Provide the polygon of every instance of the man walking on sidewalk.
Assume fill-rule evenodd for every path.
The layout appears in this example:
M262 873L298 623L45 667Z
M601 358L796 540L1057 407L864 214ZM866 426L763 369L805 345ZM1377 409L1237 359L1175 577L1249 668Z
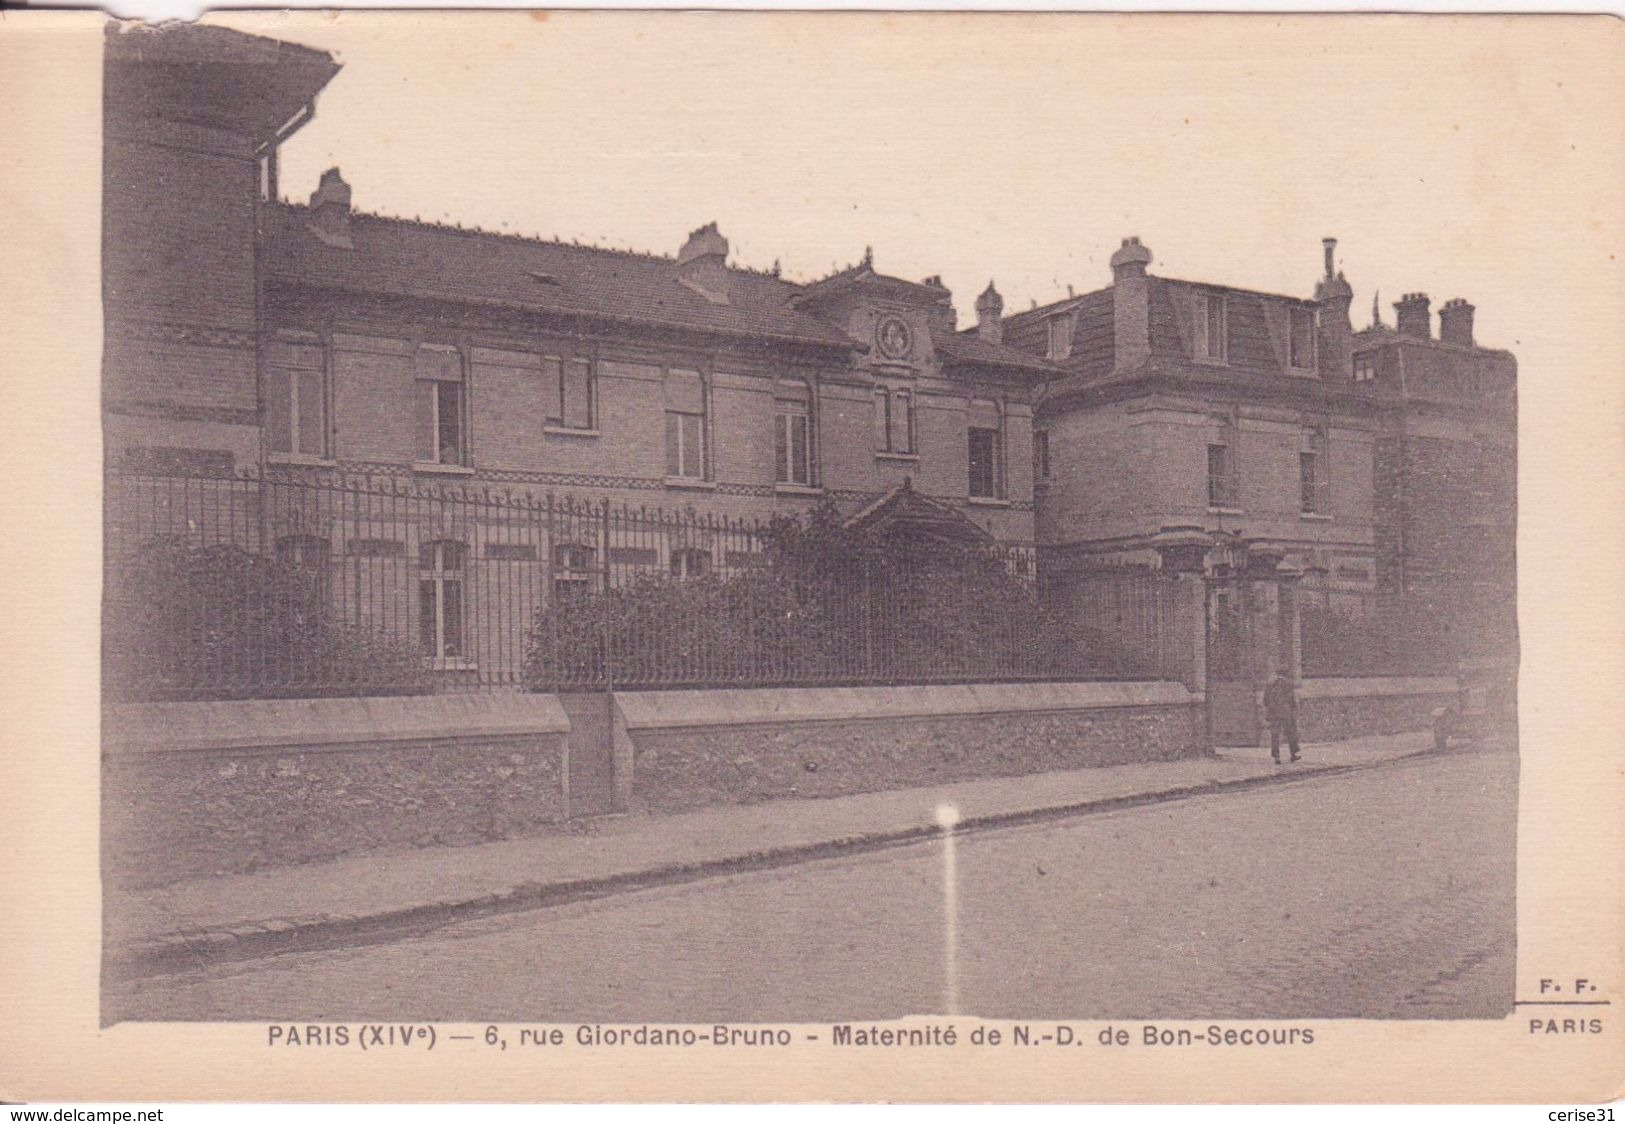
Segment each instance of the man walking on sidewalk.
M1296 763L1300 758L1300 747L1296 721L1296 697L1292 681L1278 669L1264 690L1263 698L1265 713L1270 729L1271 754L1275 763L1280 764L1280 741L1284 732L1290 748L1290 761Z

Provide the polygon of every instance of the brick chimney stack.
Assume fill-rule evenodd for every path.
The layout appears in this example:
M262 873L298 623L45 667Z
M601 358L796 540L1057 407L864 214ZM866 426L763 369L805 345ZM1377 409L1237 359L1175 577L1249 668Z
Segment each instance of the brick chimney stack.
M681 282L714 303L728 304L726 260L730 247L726 238L720 233L717 223L713 221L691 232L677 256L678 275Z
M1456 298L1446 302L1440 309L1440 338L1445 342L1470 348L1474 346L1474 318L1475 308L1464 299Z
M1154 258L1138 237L1128 237L1113 255L1110 262L1114 277L1113 302L1115 364L1118 369L1134 368L1149 359L1149 290L1146 269Z
M353 248L350 225L352 188L344 180L338 168L334 166L323 173L309 203L312 212L311 229L318 239L330 246L347 249Z
M989 286L978 298L975 304L977 315L977 333L979 338L991 343L998 344L1002 342L1002 311L1004 304L1002 296L997 292L994 283L990 280Z
M1336 238L1323 238L1324 274L1315 287L1315 299L1319 305L1319 365L1322 372L1352 375L1352 327L1350 315L1353 293L1343 274L1335 269Z
M1431 338L1430 298L1423 292L1405 294L1399 301L1394 303L1397 330L1400 335L1423 339Z

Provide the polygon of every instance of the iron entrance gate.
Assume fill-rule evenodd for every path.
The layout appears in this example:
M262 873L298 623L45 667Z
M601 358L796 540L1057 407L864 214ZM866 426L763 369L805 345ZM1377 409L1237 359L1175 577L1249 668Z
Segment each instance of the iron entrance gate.
M1254 621L1252 582L1240 577L1209 578L1207 605L1207 698L1210 739L1214 746L1251 746L1260 744L1263 729L1255 685L1252 633Z

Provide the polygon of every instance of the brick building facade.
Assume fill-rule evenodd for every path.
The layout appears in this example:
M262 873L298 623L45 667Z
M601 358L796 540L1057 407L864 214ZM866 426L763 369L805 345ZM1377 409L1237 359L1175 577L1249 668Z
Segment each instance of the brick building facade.
M109 464L356 472L564 493L748 517L807 510L825 498L854 512L904 484L956 510L998 542L1033 539L1031 403L1055 366L998 342L996 331L957 334L950 292L937 279L912 282L879 273L871 258L809 285L728 264L729 243L714 223L674 239L674 256L644 255L362 214L337 168L328 172L306 206L277 201L275 150L310 115L314 97L338 69L326 54L214 28L112 35L108 42L106 433Z
M1222 618L1226 577L1263 575L1364 613L1375 597L1430 621L1429 642L1456 655L1513 649L1516 362L1474 340L1471 305L1447 302L1434 338L1426 296L1400 300L1396 328L1352 329L1352 287L1334 267L1332 242L1312 298L1153 276L1150 250L1131 238L1112 256L1112 285L1007 318L992 284L976 300L977 324L961 331L945 286L883 275L867 250L859 264L809 284L729 264L729 243L715 222L674 238L671 257L630 253L365 214L338 169L328 171L305 205L280 201L276 156L340 68L327 53L213 27L109 33L105 68L104 431L109 468L126 471L389 477L420 487L472 485L738 517L804 512L825 500L858 514L903 490L998 542L1039 542L1053 578L1126 568L1173 569L1214 579ZM438 526L397 547L441 581L454 555L434 552L479 532ZM307 524L282 530L339 554L367 541ZM704 562L660 546L646 564L675 572ZM1260 659L1293 658L1285 634ZM1267 632L1283 605L1273 592L1263 607Z
M1069 376L1048 383L1036 411L1038 535L1058 576L1138 566L1192 568L1215 580L1242 574L1289 579L1292 592L1354 615L1382 612L1447 658L1510 653L1515 647L1516 363L1508 352L1480 347L1473 336L1473 308L1462 300L1447 302L1435 338L1426 295L1410 294L1396 304L1397 327L1351 327L1352 287L1334 265L1335 240L1325 240L1325 269L1310 299L1153 276L1149 248L1129 238L1112 257L1113 285L1008 318L1004 341L1069 368ZM1260 664L1290 662L1297 657L1284 646L1268 645Z

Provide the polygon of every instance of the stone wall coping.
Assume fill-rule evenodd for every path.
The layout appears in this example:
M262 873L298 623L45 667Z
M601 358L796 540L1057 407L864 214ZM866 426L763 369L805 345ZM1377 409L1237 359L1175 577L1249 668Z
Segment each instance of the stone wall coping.
M868 687L786 688L620 692L615 696L621 720L627 729L931 717L981 714L1046 712L1129 707L1195 705L1201 699L1178 682L1089 682Z
M1303 680L1297 692L1299 700L1307 699L1440 694L1455 694L1459 689L1457 681L1450 677L1350 677L1346 678L1308 678Z
M141 703L112 705L103 708L103 754L232 749L299 748L492 738L569 733L570 724L556 696L547 694L481 692L422 696Z

